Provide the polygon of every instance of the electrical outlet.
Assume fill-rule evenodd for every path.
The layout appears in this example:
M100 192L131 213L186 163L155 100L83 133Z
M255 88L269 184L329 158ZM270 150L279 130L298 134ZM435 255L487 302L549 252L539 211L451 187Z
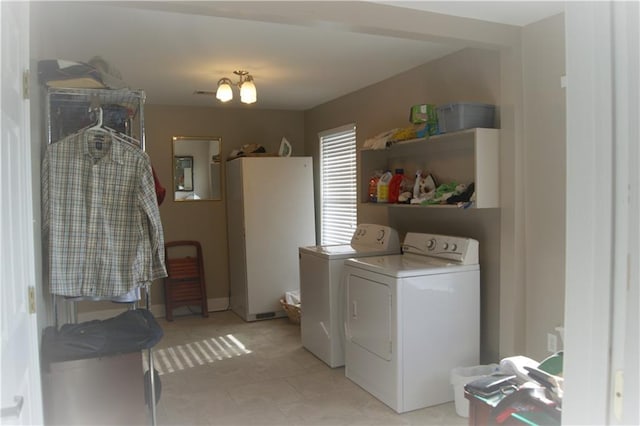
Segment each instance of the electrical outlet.
M547 351L551 353L553 353L557 352L557 336L553 333L548 333L547 336Z

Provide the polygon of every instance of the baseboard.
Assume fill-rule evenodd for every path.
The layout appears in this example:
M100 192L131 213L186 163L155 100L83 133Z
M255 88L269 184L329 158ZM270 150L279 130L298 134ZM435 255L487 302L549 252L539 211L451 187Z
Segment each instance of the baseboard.
M78 322L83 322L93 320L103 320L111 318L123 312L124 307L120 307L122 308L91 311L78 313ZM229 299L225 297L226 298L209 298L207 302L208 304L208 311L211 312L223 311L229 309ZM155 318L165 318L165 304L152 304L150 309ZM181 307L174 310L174 317L191 314L194 312L187 307ZM199 313L199 308L195 305L193 309L198 309L197 313Z

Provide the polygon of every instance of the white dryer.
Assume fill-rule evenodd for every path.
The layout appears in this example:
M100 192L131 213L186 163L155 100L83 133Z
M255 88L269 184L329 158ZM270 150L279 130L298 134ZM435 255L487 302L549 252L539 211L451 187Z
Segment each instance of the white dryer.
M344 268L347 304L345 352L345 376L399 413L439 404L453 400L453 391L449 381L451 368L476 365L479 361L480 327L480 287L478 257L478 241L471 239L429 234L408 233L402 246L403 254L346 260Z
M301 340L304 347L331 367L344 366L344 287L340 282L345 259L379 255L400 253L400 244L397 231L387 226L360 223L354 233L350 244L299 247L300 267L301 317Z

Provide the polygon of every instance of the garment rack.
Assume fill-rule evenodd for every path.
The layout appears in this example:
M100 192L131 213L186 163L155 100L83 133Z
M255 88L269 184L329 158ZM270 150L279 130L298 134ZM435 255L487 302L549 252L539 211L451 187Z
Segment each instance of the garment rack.
M139 149L145 150L144 104L145 100L145 94L143 90L120 89L49 88L46 93L45 111L47 143L51 144L85 127L86 123L80 121L63 126L58 120L62 117L74 117L74 111L99 111L99 124L105 124L102 108L106 105L113 105L126 108L127 116L122 134L131 139L137 139L140 143ZM149 374L149 391L148 405L150 409L152 426L156 426L156 398L154 361L151 347L147 350ZM59 326L58 296L52 293L53 318L56 330ZM77 323L77 307L75 301L71 301L71 305L67 311L67 318L70 322ZM151 304L150 283L147 283L144 287L144 306L149 312ZM129 309L135 309L140 301L127 303Z

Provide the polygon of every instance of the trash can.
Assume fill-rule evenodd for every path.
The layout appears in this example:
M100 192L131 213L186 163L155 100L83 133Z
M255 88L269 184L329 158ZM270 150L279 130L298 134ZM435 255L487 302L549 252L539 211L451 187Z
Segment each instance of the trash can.
M150 401L159 402L161 387L159 373L154 369L136 377L138 370L142 373L141 350L148 350L152 367L151 348L163 338L163 331L150 311L144 309L126 310L115 317L103 320L95 320L74 324L65 324L59 329L52 326L44 330L41 347L43 376L45 417L52 420L51 424L88 424L90 417L97 418L106 424L139 424L146 416L137 403L145 403L150 407L156 408ZM127 417L130 423L122 422Z
M48 327L44 330L41 347L43 366L44 371L48 371L52 363L105 357L141 351L145 349L149 350L159 342L163 336L163 330L149 310L143 309L126 310L115 317L104 320L94 320L76 324L65 324L58 330L54 327ZM149 403L151 392L151 373L147 371L144 376L145 382L145 403ZM159 373L154 369L154 391L156 405L159 400L161 389Z
M468 401L464 396L464 386L468 383L477 379L483 376L489 375L497 371L499 367L498 364L490 364L467 367L457 367L451 370L450 381L454 389L454 398L456 413L462 417L469 417L469 405Z

